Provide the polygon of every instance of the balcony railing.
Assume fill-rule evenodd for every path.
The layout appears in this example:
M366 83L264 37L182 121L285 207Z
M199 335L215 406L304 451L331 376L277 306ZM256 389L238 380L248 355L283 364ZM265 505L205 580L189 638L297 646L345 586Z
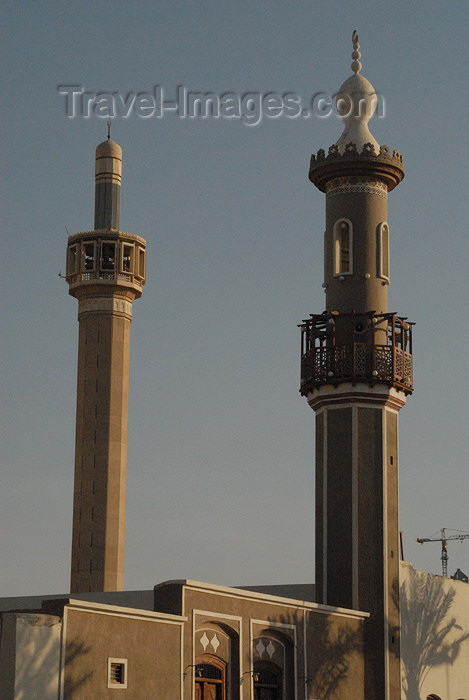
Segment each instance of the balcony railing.
M411 334L412 324L391 314L383 314L376 317L371 313L366 315L346 314L325 314L313 316L302 324L301 384L300 389L301 394L306 395L324 384L333 385L349 382L383 383L408 393L413 391L412 343ZM339 344L336 336L344 334L344 327L352 342ZM359 334L363 333L363 328L370 328L365 343ZM358 333L353 329L360 328ZM338 334L336 328L341 329Z
M82 281L107 280L111 281L115 280L128 281L137 284L142 285L142 280L132 274L128 273L113 271L81 271L69 275L69 283L74 284Z
M376 346L372 348L365 344L356 343L354 344L337 346L329 348L325 347L315 347L308 351L302 356L301 367L301 393L305 394L309 392L323 384L333 384L347 382L368 381L372 383L379 382L393 385L410 393L413 387L412 366L412 355L400 349L385 345Z

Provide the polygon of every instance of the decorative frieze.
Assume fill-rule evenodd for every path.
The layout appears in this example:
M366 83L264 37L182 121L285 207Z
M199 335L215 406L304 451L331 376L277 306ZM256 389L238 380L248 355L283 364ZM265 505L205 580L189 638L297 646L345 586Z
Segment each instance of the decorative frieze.
M358 193L362 192L376 194L386 199L388 195L388 190L386 184L382 181L374 179L370 179L365 177L340 177L326 183L326 197L330 197L348 193Z
M79 300L79 315L86 313L94 313L104 312L124 315L130 319L132 316L132 305L131 301L118 297L107 296L105 297L86 297Z

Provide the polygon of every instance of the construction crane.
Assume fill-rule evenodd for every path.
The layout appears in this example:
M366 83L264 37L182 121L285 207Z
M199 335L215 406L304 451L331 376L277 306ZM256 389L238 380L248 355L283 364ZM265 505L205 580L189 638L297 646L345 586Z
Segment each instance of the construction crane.
M460 534L447 536L446 533L446 528L442 528L440 532L442 537L419 538L418 537L416 541L421 544L428 542L441 542L442 549L441 552L442 570L443 576L447 577L448 561L447 542L450 540L458 540L462 541L469 538L469 533L465 533L459 530Z

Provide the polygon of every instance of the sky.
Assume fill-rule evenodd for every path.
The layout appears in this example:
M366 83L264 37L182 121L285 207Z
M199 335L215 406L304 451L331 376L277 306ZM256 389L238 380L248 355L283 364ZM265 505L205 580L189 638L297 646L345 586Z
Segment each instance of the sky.
M466 2L247 1L111 2L4 2L1 9L2 91L2 326L2 433L0 507L0 596L62 593L69 590L74 450L78 310L64 279L67 235L93 228L95 146L106 138L110 105L92 96L115 93L111 135L123 148L121 228L147 240L147 280L142 298L134 302L131 335L125 589L144 589L168 579L187 578L227 585L309 582L314 580L314 414L299 393L300 334L296 324L324 309L322 243L325 198L307 179L310 154L335 142L343 130L337 115L256 114L263 95L296 95L308 106L315 94L333 95L350 73L352 30L358 29L363 70L383 100L383 114L372 119L369 126L377 141L403 153L406 177L388 199L391 254L390 310L414 320L414 393L400 413L400 516L405 558L420 569L441 574L440 543L416 544L416 537L439 536L440 527L469 533L467 315L467 123L468 7ZM165 102L175 102L177 90L246 96L244 117L185 117L182 110L151 114L143 96L161 88ZM449 542L449 574L460 568L469 574L469 540ZM71 86L81 94L66 105ZM82 109L81 92L92 95Z

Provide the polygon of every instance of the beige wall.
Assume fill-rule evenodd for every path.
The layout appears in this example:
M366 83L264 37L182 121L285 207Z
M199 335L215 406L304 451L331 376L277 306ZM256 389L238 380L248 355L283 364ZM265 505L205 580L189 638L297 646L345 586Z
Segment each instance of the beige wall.
M440 576L414 570L411 563L402 562L400 576L401 634L401 665L403 690L402 695L403 700L419 700L433 694L444 700L469 700L469 584Z
M63 700L84 700L113 698L139 700L181 700L181 619L141 610L73 601L64 609L65 641L65 669L63 681ZM108 688L108 658L127 659L127 688Z
M29 700L36 698L43 700L57 700L59 689L60 648L62 625L60 618L50 615L26 613L2 613L2 632L0 652L0 700Z

